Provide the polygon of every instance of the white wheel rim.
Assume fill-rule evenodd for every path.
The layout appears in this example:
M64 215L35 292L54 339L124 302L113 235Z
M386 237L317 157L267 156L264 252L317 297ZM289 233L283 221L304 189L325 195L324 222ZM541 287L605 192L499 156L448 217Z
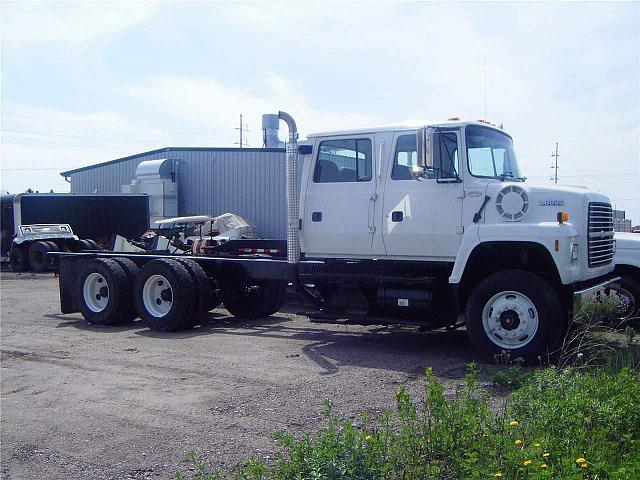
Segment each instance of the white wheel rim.
M525 346L534 338L539 326L539 319L537 309L531 300L520 292L506 291L494 295L486 304L483 310L482 321L484 330L488 338L499 347L506 349L513 349Z
M142 295L145 308L152 316L160 318L168 314L173 304L173 291L171 286L167 279L161 275L151 275L145 282Z
M98 313L103 311L107 307L109 300L109 288L105 278L100 274L95 272L88 275L85 279L83 286L83 296L86 306L92 311Z

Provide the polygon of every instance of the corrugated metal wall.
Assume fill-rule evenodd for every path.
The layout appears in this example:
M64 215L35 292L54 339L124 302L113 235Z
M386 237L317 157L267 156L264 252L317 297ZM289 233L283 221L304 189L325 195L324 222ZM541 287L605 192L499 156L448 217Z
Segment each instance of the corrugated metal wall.
M123 184L129 184L134 177L137 165L144 160L167 158L179 160L178 184L179 216L203 214L216 215L229 212L238 214L257 226L258 234L265 238L286 238L285 157L284 151L262 150L171 149L99 166L69 173L72 193L120 193Z

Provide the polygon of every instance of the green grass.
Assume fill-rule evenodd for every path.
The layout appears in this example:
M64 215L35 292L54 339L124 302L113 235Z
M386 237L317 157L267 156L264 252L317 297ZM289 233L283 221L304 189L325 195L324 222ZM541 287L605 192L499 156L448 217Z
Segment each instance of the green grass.
M415 401L403 387L396 393L396 408L374 418L364 414L355 427L352 421L336 418L328 401L325 408L326 424L320 431L296 436L283 432L275 435L280 454L267 464L253 456L236 472L210 472L202 459L192 452L186 460L190 473L176 473L176 479L212 480L224 478L250 480L363 479L593 479L640 479L640 354L637 340L628 329L624 335L599 326L601 319L587 315L568 333L564 348L556 358L555 366L525 370L519 361L505 366L493 376L494 382L508 387L510 392L504 404L498 409L492 404L490 395L478 382L478 366L470 364L463 386L453 397L445 395L444 385L427 369L423 397Z

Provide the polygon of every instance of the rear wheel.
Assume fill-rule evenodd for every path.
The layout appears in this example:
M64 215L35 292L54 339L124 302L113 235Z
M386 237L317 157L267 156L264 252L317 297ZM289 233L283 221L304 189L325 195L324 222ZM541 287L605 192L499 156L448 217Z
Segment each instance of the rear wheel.
M235 285L224 289L224 293L223 300L225 308L234 316L240 318L253 319L271 315L280 309L284 301L284 293L286 286L283 282L271 281L252 281L239 285Z
M192 325L196 325L200 323L209 310L210 299L211 283L209 278L201 266L193 260L189 259L177 259L185 268L188 272L195 287L195 302L194 311L192 317Z
M132 299L128 306L131 310L130 315L132 319L136 318L138 315L133 302L133 287L135 283L137 277L140 273L140 269L135 262L129 259L120 257L116 257L112 259L117 263L118 263L125 273L128 279L130 286L131 295Z
M134 292L134 300L136 309L145 325L152 330L164 332L181 330L192 327L192 318L196 301L196 296L194 283L188 271L181 263L174 259L157 259L146 264L142 269L136 280Z
M100 246L97 243L97 242L91 239L86 239L84 240L91 248L89 249L94 250L101 250Z
M88 241L83 239L79 239L74 242L74 248L76 251L80 251L93 250L92 246Z
M57 244L53 241L45 241L44 243L48 245L49 247L49 252L58 252L61 250L60 249ZM54 257L49 257L50 259L50 266L57 268L58 263L58 259L55 255Z
M45 242L41 241L36 241L31 244L29 248L29 263L33 271L38 272L42 272L46 271L49 267L50 263L47 253L51 251L51 247Z
M13 244L11 248L9 259L11 270L15 272L22 272L27 271L29 267L27 251L25 247L21 245L17 245Z
M132 283L120 265L112 259L94 259L87 263L81 272L76 290L77 302L84 317L90 324L113 325L129 322L136 317L132 305Z
M560 299L552 287L539 277L528 272L516 270L510 270L493 274L481 282L473 291L468 301L466 312L467 332L472 343L479 351L490 357L506 351L512 359L521 357L528 363L535 363L541 355L544 355L555 347L563 327L564 317Z

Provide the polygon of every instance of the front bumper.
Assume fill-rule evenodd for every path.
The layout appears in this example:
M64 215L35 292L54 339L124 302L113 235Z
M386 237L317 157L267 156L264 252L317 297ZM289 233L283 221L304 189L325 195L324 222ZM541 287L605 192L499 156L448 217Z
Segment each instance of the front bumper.
M612 292L616 292L620 290L620 277L616 277L593 286L578 290L573 293L573 309L574 315L582 310L585 304L592 302L598 302L606 298L610 300L620 299L618 295L612 295Z

